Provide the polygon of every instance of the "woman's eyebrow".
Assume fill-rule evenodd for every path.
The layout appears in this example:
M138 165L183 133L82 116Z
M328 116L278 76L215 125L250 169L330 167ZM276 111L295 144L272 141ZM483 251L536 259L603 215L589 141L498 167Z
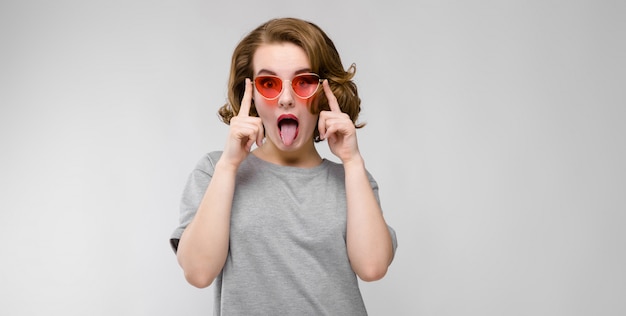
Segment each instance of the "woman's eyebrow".
M269 75L273 75L276 76L277 74L277 73L268 69L260 69L257 73L257 75L265 74ZM303 68L294 72L294 75L296 75L304 73L310 73L312 69L308 68Z
M257 75L264 74L272 75L276 75L276 73L272 71L265 69L260 69L257 73Z
M311 69L309 68L305 68L301 69L295 72L296 76L298 74L306 73L310 73L311 71Z

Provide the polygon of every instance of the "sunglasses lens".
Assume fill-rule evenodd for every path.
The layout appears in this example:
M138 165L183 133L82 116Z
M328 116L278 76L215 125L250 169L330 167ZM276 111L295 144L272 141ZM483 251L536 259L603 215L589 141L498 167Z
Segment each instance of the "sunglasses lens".
M266 98L273 99L277 97L280 93L282 89L282 82L280 78L271 76L260 76L255 79L255 86L259 93Z
M307 99L314 95L318 88L320 79L316 74L302 74L294 77L291 81L292 88L296 95L303 99ZM281 94L283 87L283 82L279 77L267 75L269 76L259 76L254 79L256 90L264 97L270 100L277 98Z
M305 99L310 97L317 91L319 84L319 77L313 74L303 74L297 76L293 78L292 83L292 87L294 92L300 97Z

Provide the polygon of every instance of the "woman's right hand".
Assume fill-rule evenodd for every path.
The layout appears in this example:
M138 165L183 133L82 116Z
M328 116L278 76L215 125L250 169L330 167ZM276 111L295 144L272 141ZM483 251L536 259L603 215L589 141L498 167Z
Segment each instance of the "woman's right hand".
M262 120L258 117L250 116L249 114L251 106L253 85L250 79L246 77L244 94L238 115L231 118L229 133L225 148L220 161L228 164L232 166L236 169L247 156L250 152L252 145L256 142L257 146L261 147L264 136L264 129L262 124Z

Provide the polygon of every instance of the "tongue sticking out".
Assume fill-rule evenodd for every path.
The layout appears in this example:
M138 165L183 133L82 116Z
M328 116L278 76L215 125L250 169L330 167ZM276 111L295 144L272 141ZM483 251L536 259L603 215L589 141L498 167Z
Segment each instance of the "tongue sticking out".
M283 142L286 146L290 146L293 142L297 135L297 129L298 125L295 121L291 120L284 120L280 125L280 135Z

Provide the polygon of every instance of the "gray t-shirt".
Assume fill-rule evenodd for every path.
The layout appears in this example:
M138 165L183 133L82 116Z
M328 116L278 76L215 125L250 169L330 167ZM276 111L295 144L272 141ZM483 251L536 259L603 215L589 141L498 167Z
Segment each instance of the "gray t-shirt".
M358 285L357 277L351 268L346 249L346 197L343 165L326 160L314 168L301 168L281 166L266 162L251 154L242 162L238 170L232 208L229 253L223 269L214 282L215 288L214 315L367 315ZM201 159L189 177L182 197L180 215L180 225L170 237L176 241L193 218L210 180L221 152L216 151L208 154ZM373 178L368 174L374 192L378 200L378 187ZM397 244L394 230L389 226L394 252Z

